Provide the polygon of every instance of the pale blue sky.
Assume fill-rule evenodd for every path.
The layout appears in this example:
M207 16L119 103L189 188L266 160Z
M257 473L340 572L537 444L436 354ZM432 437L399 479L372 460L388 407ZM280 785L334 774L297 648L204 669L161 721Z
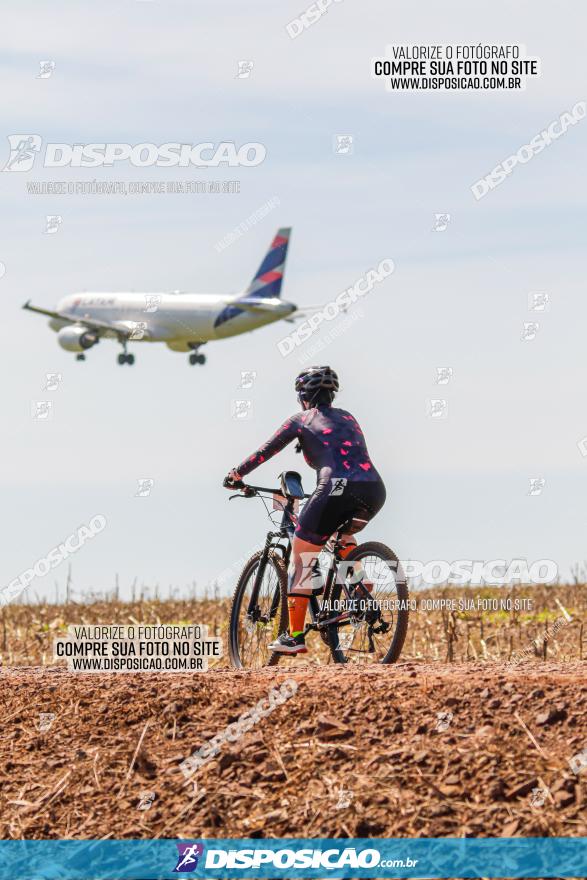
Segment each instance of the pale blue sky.
M189 368L184 357L159 346L135 346L136 366L119 368L116 345L104 341L82 365L61 349L43 319L19 310L26 298L49 308L64 294L85 289L236 291L250 280L277 226L294 226L283 296L300 304L327 301L386 256L395 259L396 273L361 303L365 314L320 355L337 367L343 385L340 402L362 422L373 458L388 485L389 502L366 534L388 541L402 558L434 559L553 558L564 573L585 554L587 462L576 446L587 433L584 354L585 121L578 124L478 203L469 186L576 103L587 98L583 9L576 4L397 2L343 0L295 41L284 30L304 4L125 2L19 4L1 12L2 165L10 133L37 133L54 142L260 141L268 156L258 168L179 171L171 169L56 170L0 174L0 258L7 270L0 283L5 331L3 345L2 584L10 581L98 512L108 517L108 528L73 558L74 583L79 590L111 586L117 571L124 589L132 580L182 586L196 579L203 585L262 539L266 523L256 502L228 504L220 479L295 409L292 381L300 366L296 353L282 359L276 346L288 324L207 346L206 368ZM542 61L542 75L519 93L389 93L370 76L370 60L395 43L521 42ZM241 195L35 196L26 194L26 180L171 180L182 179L240 179ZM281 203L258 226L220 254L213 245L274 195ZM255 475L266 484L287 466L304 467L290 450ZM30 417L31 400L54 400L53 420L41 424ZM551 310L538 316L527 311L529 291L549 292ZM448 399L448 419L436 422L427 417L426 400L436 396ZM353 156L335 156L331 143L337 133L354 136ZM231 401L252 398L252 419L231 419ZM66 576L64 565L32 586L40 595ZM56 235L43 235L46 214L61 214L64 222ZM241 369L258 372L252 392L238 391ZM454 379L442 389L434 383L438 366L452 366ZM46 372L63 373L59 391L42 392ZM523 322L539 320L537 339L521 342ZM51 79L36 79L40 59L57 62ZM139 478L155 481L149 498L134 498ZM238 59L255 62L250 79L236 79ZM432 232L436 212L452 214L446 232ZM541 496L527 496L530 478L547 480Z

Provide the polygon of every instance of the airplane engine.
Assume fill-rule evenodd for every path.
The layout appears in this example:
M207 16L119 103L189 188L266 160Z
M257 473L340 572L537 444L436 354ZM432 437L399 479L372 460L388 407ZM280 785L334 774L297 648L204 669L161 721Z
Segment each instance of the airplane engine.
M88 349L98 342L98 335L93 331L83 326L70 325L63 327L56 336L61 347L68 351L76 352L80 352Z

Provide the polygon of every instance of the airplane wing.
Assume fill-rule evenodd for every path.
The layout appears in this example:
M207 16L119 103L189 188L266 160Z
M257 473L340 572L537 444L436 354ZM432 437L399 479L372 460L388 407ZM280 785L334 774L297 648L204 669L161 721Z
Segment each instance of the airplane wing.
M52 311L33 306L30 303L29 299L21 308L32 311L52 318L64 320L57 312Z
M65 322L71 324L80 324L97 331L103 333L107 331L115 334L121 338L130 338L133 334L133 329L126 326L116 325L94 319L78 317L74 318L67 314L49 310L34 306L30 304L30 299L21 308L41 314L47 317Z

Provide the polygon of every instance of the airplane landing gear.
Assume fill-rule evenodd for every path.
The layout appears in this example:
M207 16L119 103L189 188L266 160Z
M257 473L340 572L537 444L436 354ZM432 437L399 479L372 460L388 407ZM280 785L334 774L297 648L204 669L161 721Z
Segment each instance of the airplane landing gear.
M134 355L127 353L127 341L125 337L121 340L123 348L123 352L119 354L117 359L119 365L123 365L126 363L130 365L133 365L135 361Z
M205 343L188 343L189 346L192 350L189 356L189 361L190 365L194 365L198 364L203 365L206 361L206 356L198 353L199 349Z
M78 353L76 356L76 361L85 361L86 359L86 357L84 353Z

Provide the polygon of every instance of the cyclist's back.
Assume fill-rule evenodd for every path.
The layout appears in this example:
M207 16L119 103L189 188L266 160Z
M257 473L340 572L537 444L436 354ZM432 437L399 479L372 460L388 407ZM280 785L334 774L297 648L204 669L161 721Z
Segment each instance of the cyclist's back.
M386 494L384 484L369 455L363 433L356 419L346 410L334 407L327 400L297 412L284 422L271 438L235 469L240 479L272 457L294 440L298 442L307 464L317 472L317 484L310 500L301 513L295 535L303 540L316 545L324 544L341 523L352 517L355 521L350 534L361 529L384 505Z
M348 411L330 406L319 406L296 414L292 419L296 426L296 431L306 462L317 471L317 483L338 477L350 480L377 481L380 477L369 456L363 433L356 419Z

